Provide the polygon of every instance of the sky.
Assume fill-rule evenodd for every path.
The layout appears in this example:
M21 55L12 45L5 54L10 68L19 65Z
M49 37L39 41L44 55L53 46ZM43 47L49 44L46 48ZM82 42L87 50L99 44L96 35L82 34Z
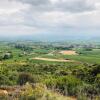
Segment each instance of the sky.
M64 36L62 37L69 36L74 36L79 35L84 36L82 35L93 36L100 36L100 0L0 0L0 36L4 36L6 37L11 36L34 35L34 36L39 35L42 37L48 35L48 36L53 35L56 37L57 36Z

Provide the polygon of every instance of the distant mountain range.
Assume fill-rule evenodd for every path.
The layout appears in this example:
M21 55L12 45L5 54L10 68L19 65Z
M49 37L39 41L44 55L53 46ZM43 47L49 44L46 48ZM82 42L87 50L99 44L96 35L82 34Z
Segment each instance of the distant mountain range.
M78 35L63 35L65 36L61 35L44 35L40 34L42 35L27 35L19 36L15 36L9 37L11 36L7 37L8 36L4 37L2 37L4 36L0 37L0 41L6 41L4 40L8 41L12 41L10 40L15 41L20 40L18 41L22 40L26 40L39 41L54 41L52 42L57 41L100 41L100 36L90 36L82 35L84 36L80 35L76 36Z

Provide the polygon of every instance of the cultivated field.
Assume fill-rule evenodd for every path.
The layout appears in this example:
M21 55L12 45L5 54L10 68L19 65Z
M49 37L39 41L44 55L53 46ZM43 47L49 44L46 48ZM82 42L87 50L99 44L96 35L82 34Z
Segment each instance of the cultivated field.
M65 55L77 55L76 51L70 50L66 50L58 52L62 54Z
M47 61L60 62L74 62L72 60L68 60L60 59L56 59L44 58L36 57L32 59L39 60Z

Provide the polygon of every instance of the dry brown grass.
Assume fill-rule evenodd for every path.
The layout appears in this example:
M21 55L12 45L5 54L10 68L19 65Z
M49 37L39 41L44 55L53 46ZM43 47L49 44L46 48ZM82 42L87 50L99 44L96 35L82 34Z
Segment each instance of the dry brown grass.
M61 59L57 59L45 58L36 57L32 59L38 60L49 61L50 61L63 62L74 62L71 60L67 60Z
M58 52L62 54L65 55L77 55L76 51L72 50L66 50Z

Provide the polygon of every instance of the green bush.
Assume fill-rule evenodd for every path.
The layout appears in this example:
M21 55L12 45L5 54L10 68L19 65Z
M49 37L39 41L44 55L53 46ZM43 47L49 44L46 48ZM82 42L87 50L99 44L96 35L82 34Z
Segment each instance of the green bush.
M19 73L18 82L18 84L23 85L27 83L27 82L36 83L36 77L33 77L31 74L23 72L21 73Z
M65 95L77 95L78 91L78 87L83 84L82 83L79 79L78 79L75 77L71 75L67 75L69 76L58 77L54 79L52 79L52 78L47 80L46 83L47 87L52 88L54 88L58 90Z

